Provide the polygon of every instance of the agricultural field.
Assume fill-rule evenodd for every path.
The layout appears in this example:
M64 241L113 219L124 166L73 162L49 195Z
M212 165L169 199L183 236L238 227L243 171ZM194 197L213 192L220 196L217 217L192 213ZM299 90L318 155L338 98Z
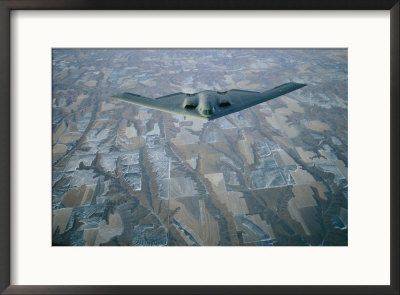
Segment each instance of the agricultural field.
M55 246L323 246L348 246L348 186L348 100L347 49L80 49L54 49L52 64L52 241ZM208 122L121 102L111 96L124 91L152 98L179 92L193 93L205 90L225 91L232 89L264 91L290 81L308 84L301 89L241 111Z

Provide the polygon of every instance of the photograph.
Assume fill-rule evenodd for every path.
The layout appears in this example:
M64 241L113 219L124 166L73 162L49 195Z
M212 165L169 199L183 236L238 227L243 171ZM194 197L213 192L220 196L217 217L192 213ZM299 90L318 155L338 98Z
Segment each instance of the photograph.
M399 0L371 1L266 1L256 2L174 1L92 1L0 0L0 89L1 97L2 179L0 187L4 195L0 200L0 294L343 294L399 294L399 200L397 191L398 165L399 41Z
M51 228L52 246L348 246L348 199L348 48L60 48L51 48L52 91L51 96L51 131L52 165Z

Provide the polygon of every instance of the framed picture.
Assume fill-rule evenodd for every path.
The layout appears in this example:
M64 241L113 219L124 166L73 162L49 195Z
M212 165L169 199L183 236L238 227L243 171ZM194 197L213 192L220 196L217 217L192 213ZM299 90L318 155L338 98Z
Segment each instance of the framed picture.
M1 290L6 294L55 293L109 294L130 293L306 293L313 292L398 294L398 200L394 188L396 172L398 139L392 135L398 123L395 111L398 105L398 2L303 3L215 3L201 2L184 5L173 2L130 3L86 2L2 1L2 54L3 137L2 221L1 260Z

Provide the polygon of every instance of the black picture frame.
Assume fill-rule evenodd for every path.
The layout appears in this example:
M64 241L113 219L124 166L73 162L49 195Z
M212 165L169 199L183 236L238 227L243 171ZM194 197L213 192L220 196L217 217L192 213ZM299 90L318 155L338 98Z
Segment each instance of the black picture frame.
M195 0L191 1L173 0L126 1L122 0L109 1L105 0L0 0L0 143L0 193L0 291L4 294L159 294L294 294L399 294L399 195L398 182L399 152L399 41L399 9L400 5L398 0L344 0L328 1L306 0L283 0L279 1L267 0L248 0L244 1L236 0ZM390 285L386 286L335 286L324 285L312 286L279 286L275 285L261 286L87 286L61 286L38 285L32 286L10 285L10 180L10 159L12 151L10 147L11 139L10 125L10 11L15 10L40 10L51 10L78 9L89 10L104 10L127 9L141 10L160 9L204 9L245 10L250 9L277 10L390 10L390 102L391 106L390 115L391 133L390 138L391 144L390 195L391 233L390 246Z

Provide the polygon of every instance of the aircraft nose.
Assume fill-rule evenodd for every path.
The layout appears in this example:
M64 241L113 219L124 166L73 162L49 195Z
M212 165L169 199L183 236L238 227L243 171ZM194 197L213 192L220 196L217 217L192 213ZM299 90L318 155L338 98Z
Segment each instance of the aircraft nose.
M206 92L201 92L203 93L199 93L199 98L198 111L200 115L204 117L208 117L212 115L214 113L214 109L213 104L214 106L214 100L212 96L210 96L210 93Z
M202 113L207 116L211 115L212 113L212 109L210 108L207 108L203 109Z

